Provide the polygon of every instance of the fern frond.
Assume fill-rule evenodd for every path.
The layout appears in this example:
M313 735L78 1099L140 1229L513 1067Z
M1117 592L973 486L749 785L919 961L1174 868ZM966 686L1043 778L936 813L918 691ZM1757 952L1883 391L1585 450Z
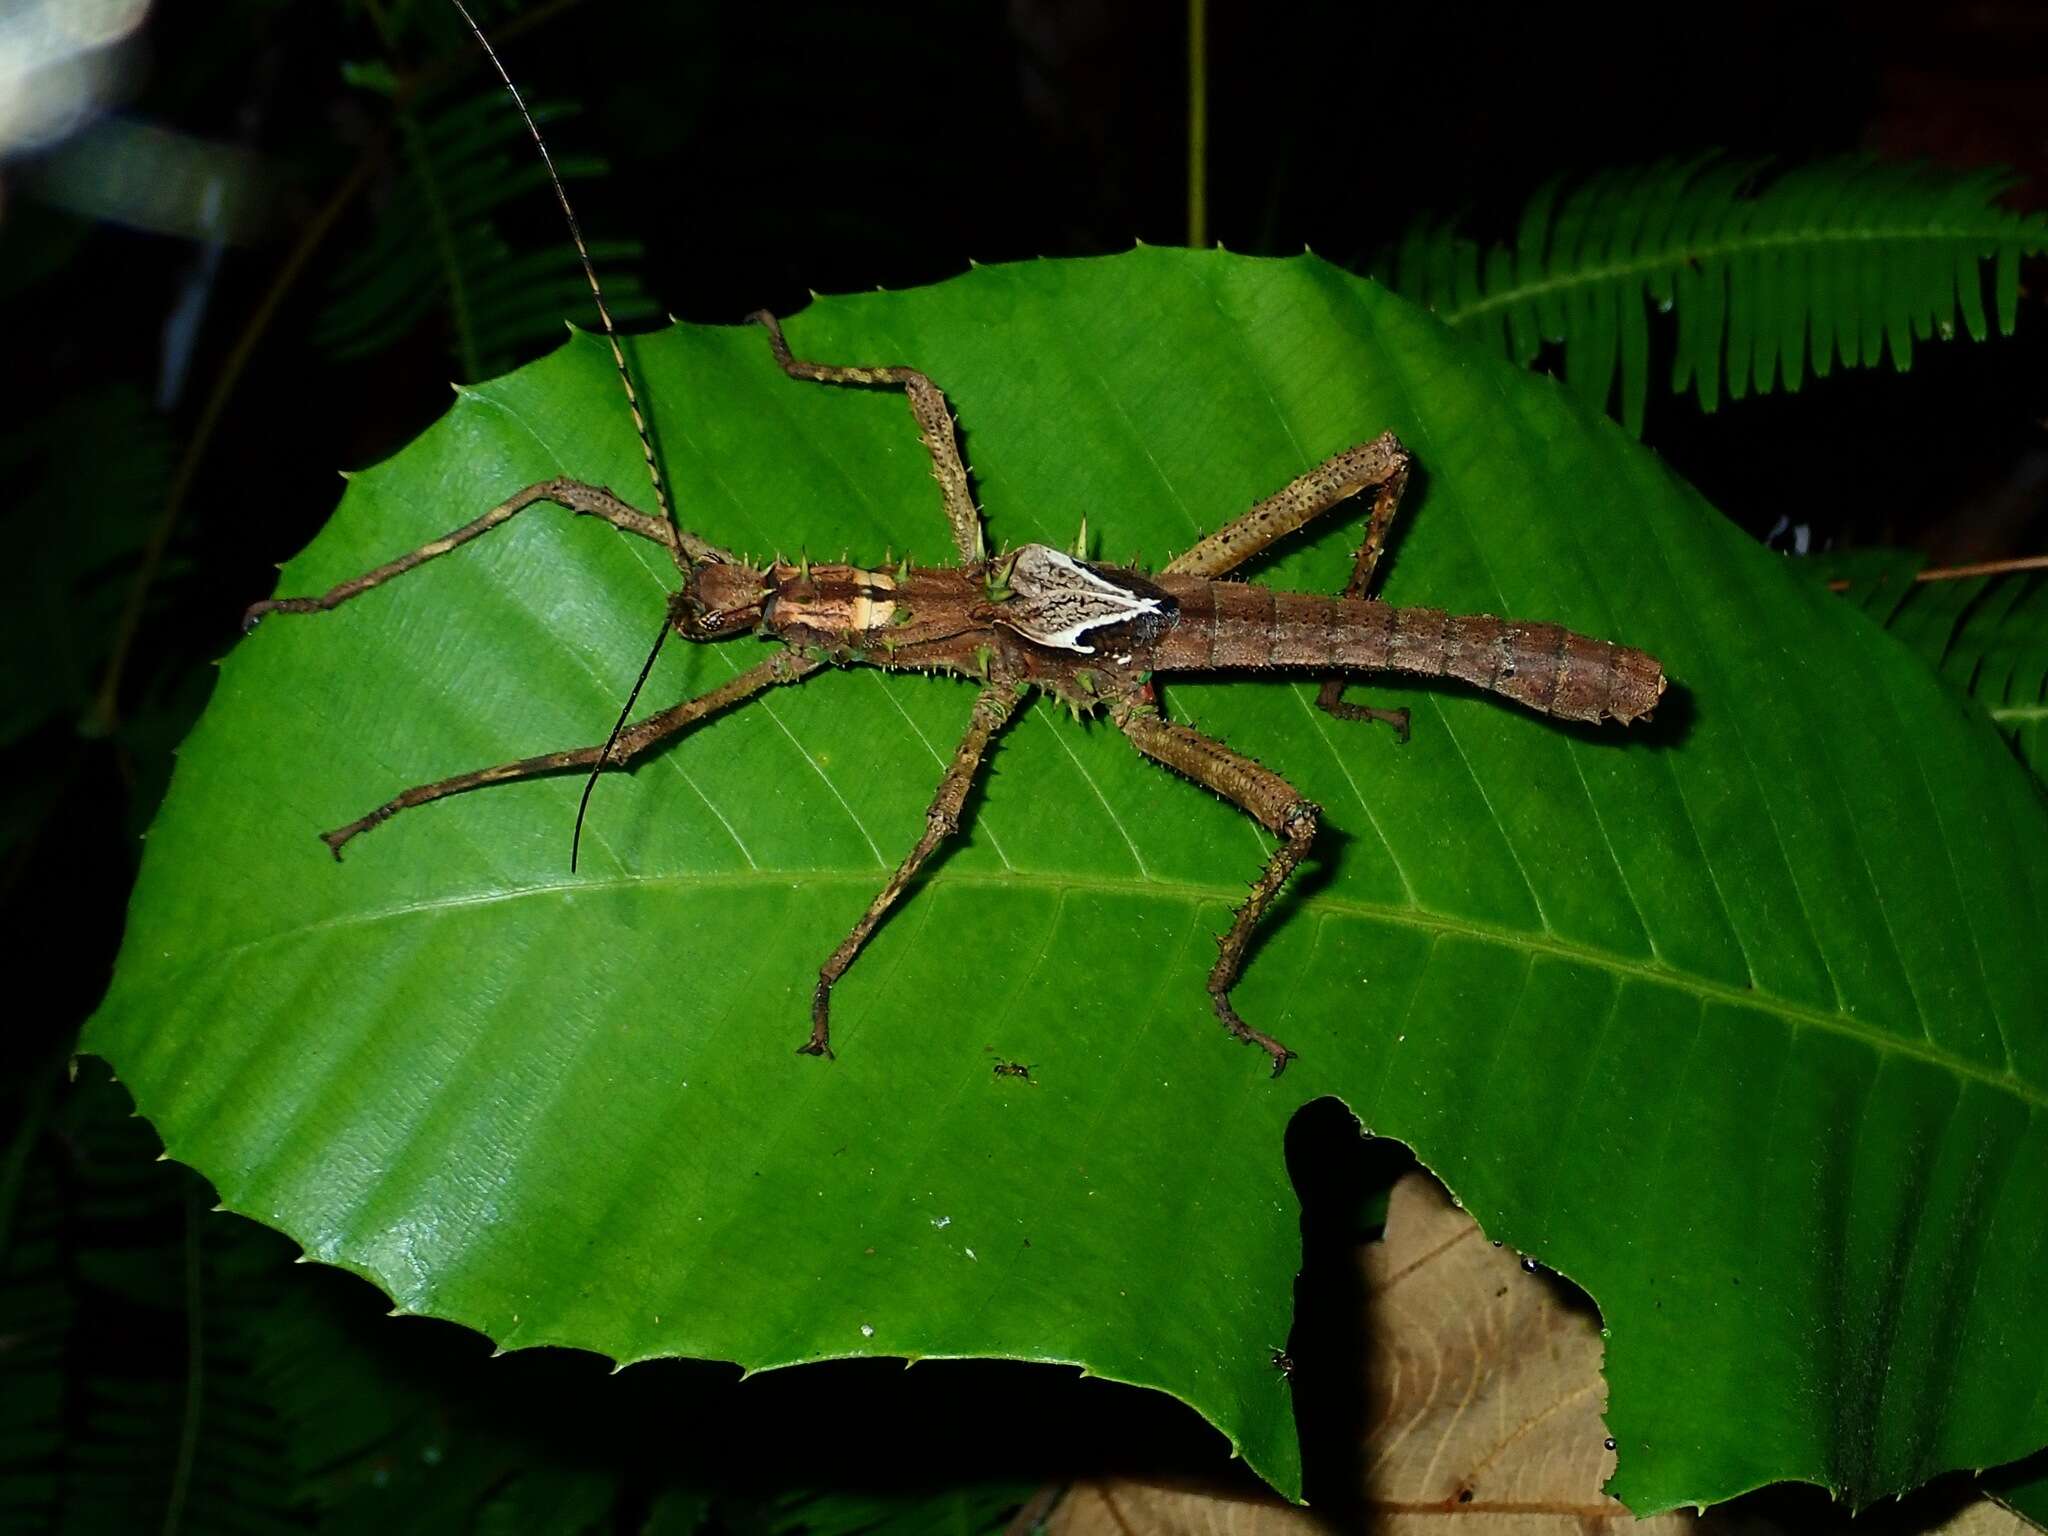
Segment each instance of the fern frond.
M55 1073L46 1067L42 1073L23 1076L17 1089L0 1100L14 1125L0 1162L0 1320L0 1379L8 1384L0 1394L0 1532L39 1532L55 1527L59 1505L64 1385L62 1361L76 1309L61 1270L63 1208L58 1190L35 1161L55 1087Z
M360 358L388 347L437 315L445 321L450 353L462 380L475 381L512 367L524 347L558 337L565 321L589 322L590 298L575 250L565 229L533 250L517 249L500 224L527 199L536 208L552 201L546 175L523 126L500 92L486 91L426 108L397 107L403 166L365 246L337 269L313 333L316 344L338 359ZM653 309L633 270L641 251L631 243L593 244L592 255L606 285L608 306L622 323L647 317ZM602 161L568 156L556 162L565 182L604 175ZM537 121L561 120L574 109L558 104L535 109Z
M2048 574L2032 571L1958 579L1916 580L1923 561L1907 551L1875 550L1813 558L1805 563L1982 706L2035 776L2048 783Z
M616 1479L599 1469L546 1463L524 1469L480 1504L470 1527L480 1536L527 1536L534 1532L599 1532L616 1528L619 1488Z
M0 473L16 491L10 505L11 556L0 576L0 649L9 658L10 686L0 698L0 743L14 744L51 719L84 714L105 661L126 592L172 473L174 449L169 426L133 386L112 385L52 401L0 432Z
M1834 366L1875 366L1887 353L1895 369L1909 369L1915 341L1952 338L1960 324L1974 340L2015 328L2020 260L2048 250L2048 216L2021 214L1995 204L2013 180L2003 171L1960 173L1843 158L1772 171L1759 164L1709 156L1593 175L1568 188L1554 182L1531 197L1512 245L1482 246L1446 221L1411 229L1392 262L1392 285L1498 352L1528 367L1547 343L1563 345L1566 385L1591 407L1617 413L1631 434L1640 435L1649 390L1649 310L1672 313L1677 326L1670 387L1694 392L1702 409L1779 387L1797 391L1808 373L1825 377ZM1982 284L1990 264L1993 304L1988 312Z
M10 1322L0 1373L8 1382L0 1412L0 1527L77 1532L152 1529L262 1533L300 1530L283 1477L280 1433L250 1370L253 1351L246 1327L252 1303L282 1262L275 1239L248 1224L215 1221L203 1214L212 1197L190 1172L154 1161L157 1143L107 1080L100 1075L53 1099L46 1132L23 1149L18 1202L0 1260L0 1290Z

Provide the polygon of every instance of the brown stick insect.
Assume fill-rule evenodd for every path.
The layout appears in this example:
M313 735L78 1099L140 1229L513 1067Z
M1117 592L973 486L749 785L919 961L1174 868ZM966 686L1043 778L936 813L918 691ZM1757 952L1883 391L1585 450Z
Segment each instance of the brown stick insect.
M349 842L400 812L476 788L571 771L588 772L584 802L600 771L627 768L703 719L831 667L865 666L957 676L978 688L967 727L931 801L922 835L819 971L803 1053L828 1057L830 994L912 879L960 825L963 805L999 733L1033 694L1046 694L1080 714L1103 714L1139 754L1232 802L1280 840L1224 934L1206 985L1215 1014L1232 1036L1265 1051L1277 1076L1294 1053L1240 1017L1230 1000L1255 926L1314 843L1322 812L1279 774L1161 711L1153 680L1176 673L1287 672L1322 677L1318 706L1342 719L1384 721L1406 738L1407 711L1364 708L1340 698L1347 673L1385 672L1456 679L1562 721L1628 723L1647 717L1666 687L1660 662L1646 653L1546 624L1389 605L1366 596L1410 472L1411 456L1391 432L1337 453L1151 573L1098 563L1036 543L991 554L944 392L915 367L829 364L795 357L775 316L756 313L775 360L792 381L903 390L930 458L958 562L948 566L752 563L682 528L674 519L623 352L559 177L553 182L589 279L648 466L659 514L643 513L604 488L560 477L527 487L460 528L317 596L272 598L249 609L245 628L269 614L328 611L459 547L539 504L596 517L668 551L680 576L653 650L611 735L603 744L541 754L413 786L351 823L321 835L338 860ZM1339 596L1283 592L1226 578L1253 557L1353 497L1369 494L1370 508L1349 581ZM710 691L628 724L633 704L669 632L694 643L752 634L777 645L772 655ZM471 23L550 166L545 144L487 38Z

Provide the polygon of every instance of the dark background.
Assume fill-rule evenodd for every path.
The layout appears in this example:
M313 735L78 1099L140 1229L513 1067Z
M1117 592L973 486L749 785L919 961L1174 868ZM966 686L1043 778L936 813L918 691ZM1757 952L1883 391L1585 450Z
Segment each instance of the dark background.
M7 485L10 729L0 782L0 897L18 994L0 1049L0 1105L18 1123L104 987L143 830L240 614L332 509L337 471L385 457L439 415L463 363L440 295L364 352L335 318L366 260L395 237L417 256L428 235L389 228L409 153L386 94L347 82L345 64L389 78L420 117L496 86L441 0L359 5L208 0L159 6L122 53L117 113L244 152L234 240L223 247L80 214L58 154L0 164L0 291L10 392L0 449ZM716 4L556 2L483 13L529 99L581 104L549 130L558 157L603 157L611 170L571 188L591 237L643 247L603 270L629 311L722 322L825 292L927 284L982 262L1101 252L1186 239L1186 12L1166 0ZM1236 251L1318 253L1363 269L1418 216L1461 215L1469 233L1498 238L1545 179L1713 149L1793 159L1860 150L1966 168L2005 163L2027 178L2007 201L2040 208L2048 179L2048 7L2027 3L1536 7L1214 2L1210 15L1209 237ZM2014 339L1922 345L1909 375L1853 370L1708 415L1664 389L1669 333L1653 363L1647 440L1751 532L1804 523L1815 542L1913 544L1948 562L2048 547L2048 333L2032 288ZM1337 1270L1321 1324L1305 1280L1305 1328L1344 1327L1344 1280L1371 1158L1336 1114L1303 1121L1290 1159ZM560 212L537 185L488 210L510 251L563 252ZM575 280L536 328L469 360L501 367L554 345L559 318L593 321ZM1216 1437L1163 1411L1159 1457L1213 1468ZM1302 1407L1310 1441L1337 1455L1347 1388ZM1045 1390L992 1376L997 1398L1045 1412ZM104 684L125 615L135 630L116 688ZM180 310L199 314L188 356L166 341ZM122 1343L176 1361L179 1335L151 1344L141 1331ZM34 1156L68 1155L31 1135Z

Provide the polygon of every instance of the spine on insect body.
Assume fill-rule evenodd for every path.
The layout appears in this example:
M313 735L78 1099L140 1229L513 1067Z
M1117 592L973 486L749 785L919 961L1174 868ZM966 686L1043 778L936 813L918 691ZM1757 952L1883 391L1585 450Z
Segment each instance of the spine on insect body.
M1162 581L1178 604L1177 622L1152 643L1152 663L1159 671L1284 669L1324 674L1353 671L1455 678L1547 715L1575 721L1628 723L1648 716L1666 687L1661 663L1643 651L1586 637L1554 624L1277 591L1246 582Z

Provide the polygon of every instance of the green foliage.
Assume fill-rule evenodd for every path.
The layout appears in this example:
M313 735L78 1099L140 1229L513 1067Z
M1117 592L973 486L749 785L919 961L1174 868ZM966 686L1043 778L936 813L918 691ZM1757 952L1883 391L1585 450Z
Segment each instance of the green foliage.
M0 745L19 754L18 763L0 779L0 850L18 879L27 866L21 851L58 824L52 816L85 752L79 730L96 730L93 703L129 601L142 601L146 620L192 597L194 569L176 553L165 561L159 580L141 600L134 596L135 570L159 516L174 457L171 431L132 386L112 385L61 399L19 429L0 434L0 470L18 490L5 508L5 534L15 555L0 571L0 649L9 659L8 687L0 693ZM126 762L129 798L121 808L98 808L98 813L125 821L125 835L139 838L170 774L168 755L196 718L211 681L194 659L170 647L144 646L131 653L125 709L110 742Z
M1548 344L1564 347L1563 375L1574 394L1597 410L1615 411L1632 435L1641 435L1649 383L1652 310L1676 315L1671 389L1692 388L1702 408L1779 387L1797 391L1808 371L1824 378L1835 364L1873 366L1887 353L1898 370L1910 367L1914 342L1954 336L1959 321L1975 340L1989 335L1981 268L1992 262L1996 324L2008 335L2016 322L2019 260L2048 248L2048 215L2022 215L1995 204L2012 179L1996 171L1960 174L1856 158L1778 170L1715 156L1551 183L1529 201L1513 243L1483 246L1448 221L1417 225L1402 242L1391 268L1395 286L1483 345L1527 367Z
M1985 709L2036 777L2048 781L2048 575L2038 571L1924 581L1914 579L1925 562L1913 552L1881 549L1814 557L1804 563L1816 577L1826 580Z
M1112 734L1030 711L1006 735L968 842L924 880L839 991L835 1064L794 1057L814 969L912 838L968 700L955 685L866 673L825 676L708 726L598 793L581 875L565 870L574 781L509 786L399 817L334 865L314 836L409 782L601 735L674 579L654 549L544 511L328 617L274 620L232 655L153 834L113 992L88 1031L178 1156L319 1259L369 1275L406 1310L462 1320L511 1348L570 1343L628 1361L683 1354L767 1367L838 1356L988 1355L1067 1363L1183 1396L1283 1490L1299 1487L1294 1430L1268 1351L1285 1334L1300 1241L1281 1138L1300 1104L1335 1094L1375 1131L1410 1142L1496 1236L1580 1281L1604 1308L1619 1493L1644 1512L1800 1477L1865 1501L1953 1466L2006 1461L2048 1440L2040 1378L2048 1338L2031 1257L2048 1234L2048 962L2040 950L2048 813L2026 776L1923 666L1734 531L1647 455L1396 299L1320 264L1144 250L1114 259L987 268L928 291L821 301L791 326L799 352L838 360L915 359L953 391L997 537L1067 544L1080 517L1157 560L1334 449L1392 426L1421 460L1386 586L1389 599L1549 618L1657 651L1679 686L1660 725L1635 735L1567 730L1460 691L1413 689L1410 745L1312 713L1307 683L1175 683L1171 707L1285 772L1329 812L1320 858L1268 928L1237 1001L1302 1053L1278 1082L1216 1031L1201 987L1210 944L1267 845L1235 812L1164 778ZM674 328L636 348L686 520L740 550L944 548L928 472L898 400L792 384L753 329ZM557 472L629 488L639 465L603 347L588 339L463 397L443 424L352 489L283 589L319 591ZM749 642L667 652L648 698L701 692L753 659ZM1310 591L1341 586L1355 529L1335 527L1275 562L1265 579ZM1036 1063L1030 1083L991 1074L993 1056Z
M549 195L548 177L523 124L501 89L479 87L473 94L420 108L395 95L392 108L403 168L380 207L371 240L336 268L314 340L338 360L387 349L437 311L446 314L451 350L465 381L500 372L525 351L558 334L565 315L588 312L590 295L575 249L553 229L533 248L517 248L499 225L502 213ZM605 275L608 303L622 324L648 315L651 307L631 268L640 251L630 243L597 242L590 256ZM566 182L603 174L601 161L566 156L556 166ZM560 120L569 108L536 108L537 121Z
M9 1220L0 1233L0 1312L8 1321L0 1364L9 1384L0 1401L0 1529L77 1532L132 1529L295 1531L281 1429L255 1377L252 1327L265 1273L281 1259L276 1240L242 1223L204 1222L199 1181L154 1162L156 1139L102 1086L80 1094L63 1094L52 1071L27 1080L20 1134L9 1157Z
M16 1125L0 1163L0 1318L6 1319L7 1334L0 1344L0 1366L8 1385L0 1397L0 1532L42 1532L56 1528L60 1485L58 1474L63 1394L62 1343L72 1323L76 1300L65 1285L59 1255L60 1206L48 1184L30 1177L30 1154L42 1131L55 1080L47 1073L41 1081L26 1083L5 1102Z
M63 400L23 426L0 435L0 475L22 490L9 506L8 529L17 556L0 569L0 645L9 659L10 685L0 697L0 745L15 746L31 732L56 720L74 720L84 716L119 618L132 567L149 534L149 513L159 505L174 462L170 430L132 387L112 386Z

